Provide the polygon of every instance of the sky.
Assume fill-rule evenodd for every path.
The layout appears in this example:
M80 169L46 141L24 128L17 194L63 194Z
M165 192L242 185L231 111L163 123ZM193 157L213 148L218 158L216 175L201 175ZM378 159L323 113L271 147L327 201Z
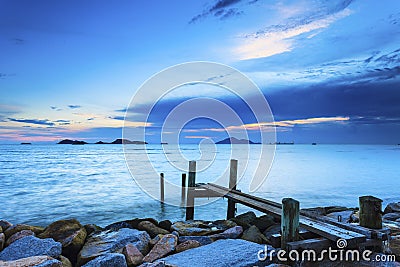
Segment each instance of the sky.
M267 122L256 120L241 98L250 99L260 97L250 88L238 97L217 86L207 85L181 86L155 103L150 89L140 102L131 103L131 99L148 79L162 70L174 65L194 61L218 62L234 68L253 80L269 104L273 115L277 141L301 143L349 143L400 144L400 2L396 0L291 0L222 0L190 1L178 0L138 1L104 1L0 0L0 143L6 144L23 142L42 143L55 143L66 138L84 140L88 142L111 141L121 137L126 111L136 114L127 122L128 126L147 131L146 142L170 141L168 133L179 132L179 142L190 143L208 139L219 141L227 136L227 129L245 128L253 141L260 141L257 133L253 132L254 125L261 126L261 131L268 131ZM205 117L192 120L182 127L161 128L168 115L179 105L191 99L206 97L215 99L232 108L242 119L241 124L219 123ZM141 107L155 104L152 114L141 113ZM191 106L201 114L204 105ZM160 137L161 130L167 133L165 139Z

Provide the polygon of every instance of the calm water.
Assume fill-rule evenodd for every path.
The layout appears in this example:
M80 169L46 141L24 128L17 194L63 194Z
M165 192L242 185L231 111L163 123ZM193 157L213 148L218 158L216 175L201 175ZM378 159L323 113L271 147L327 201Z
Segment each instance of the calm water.
M168 205L161 207L160 203L143 193L132 178L126 164L122 145L88 145L82 146L60 145L0 145L0 218L6 219L14 223L29 223L43 226L55 220L74 217L85 223L94 223L104 226L112 222L137 217L150 217L176 220L184 218L184 210L178 207ZM356 145L282 145L277 147L274 162L267 180L254 194L280 202L283 197L292 197L299 200L302 207L308 207L330 205L358 206L358 196L370 194L382 198L385 204L392 201L399 201L400 174L400 146ZM209 153L214 160L209 168L197 175L197 182L209 182L226 171L226 164L230 156L230 145L218 145ZM182 171L174 168L166 160L161 146L149 146L147 151L154 162L154 168L159 172L165 172L166 178L172 183L179 184ZM220 199L213 203L196 208L195 218L212 220L224 218L226 211L226 200ZM151 181L159 181L150 170L141 167L145 158L143 147L132 145L127 150L130 160L138 167L136 171ZM187 160L198 159L200 154L196 145L185 145L180 148ZM244 192L248 192L249 178L245 176L239 183L238 187ZM247 168L253 168L256 161L251 152ZM238 212L247 211L245 207L239 205ZM172 156L179 151L171 149L168 153ZM152 182L154 189L158 188L158 182ZM246 159L239 159L239 163L246 162ZM227 183L227 178L220 183ZM187 161L179 163L187 165Z

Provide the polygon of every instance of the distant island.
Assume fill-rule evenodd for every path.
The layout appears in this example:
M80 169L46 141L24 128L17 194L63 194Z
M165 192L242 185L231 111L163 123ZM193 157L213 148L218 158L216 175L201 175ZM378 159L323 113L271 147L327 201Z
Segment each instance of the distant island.
M108 142L99 141L93 144L136 144L140 145L147 144L149 143L142 141L131 141L127 139L117 139L110 143ZM88 142L76 140L65 139L57 143L58 144L63 144L80 145L89 144Z
M22 142L21 145L31 145L31 143L29 142Z
M250 141L252 140L242 139L238 139L234 137L231 137L217 142L216 144L259 144L261 143L257 143Z

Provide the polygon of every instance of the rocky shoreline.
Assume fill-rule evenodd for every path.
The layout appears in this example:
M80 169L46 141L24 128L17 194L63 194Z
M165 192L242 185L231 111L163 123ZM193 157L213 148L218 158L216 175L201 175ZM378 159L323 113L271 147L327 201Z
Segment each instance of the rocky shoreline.
M22 267L35 266L46 267L61 266L70 267L74 266L97 267L114 266L118 267L133 266L244 266L286 266L276 260L271 260L260 261L257 256L258 252L266 248L270 251L274 249L271 245L271 236L280 232L280 222L268 215L257 216L252 212L247 212L229 220L205 221L197 220L172 222L168 220L158 221L152 218L134 219L113 223L103 228L94 224L82 225L77 219L60 220L52 223L46 227L41 227L22 224L12 224L5 220L0 220L0 266L18 266ZM387 253L396 255L396 260L400 261L400 202L389 204L384 211L383 219L385 226L391 229L391 239ZM334 218L340 217L343 222L358 223L358 210L341 207L325 207L312 209L322 215ZM363 263L363 266L400 266L400 263L385 263L385 265L370 265L373 263ZM328 264L318 263L319 266L333 266ZM362 266L357 263L345 266Z

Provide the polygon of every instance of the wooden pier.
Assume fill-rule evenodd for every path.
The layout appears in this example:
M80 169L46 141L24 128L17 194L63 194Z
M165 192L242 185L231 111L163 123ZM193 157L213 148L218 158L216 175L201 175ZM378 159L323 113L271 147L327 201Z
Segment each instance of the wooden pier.
M194 220L195 198L223 197L228 199L227 210L227 219L234 218L237 204L241 204L272 216L276 219L281 221L281 233L273 236L271 241L273 246L277 246L287 250L298 249L323 249L329 247L336 247L338 240L344 240L346 249L362 249L366 247L373 247L377 250L382 247L382 242L387 241L390 237L390 230L382 227L382 222L380 210L369 208L370 203L375 206L381 202L379 199L369 196L360 197L360 206L367 210L368 214L360 214L360 225L347 223L307 211L303 211L299 209L300 202L290 198L286 198L282 200L282 204L241 192L236 188L237 180L237 160L231 160L229 187L225 187L211 183L196 183L196 161L189 161L189 167L188 184L186 188L186 175L182 175L182 201L186 196L186 204L182 203L186 208L186 220ZM368 219L363 220L364 217Z

